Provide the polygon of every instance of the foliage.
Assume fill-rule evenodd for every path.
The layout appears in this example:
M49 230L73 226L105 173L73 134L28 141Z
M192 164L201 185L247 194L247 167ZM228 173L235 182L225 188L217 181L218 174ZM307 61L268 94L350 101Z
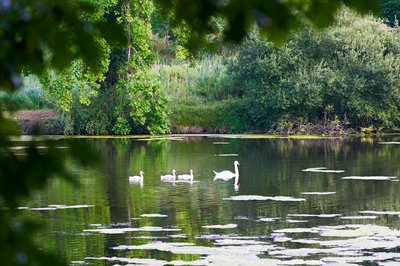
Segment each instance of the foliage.
M66 127L65 134L74 134L73 125L74 123L71 111L74 105L74 101L78 101L82 105L89 105L94 97L97 96L97 90L100 86L100 82L105 79L104 74L108 66L108 54L106 51L100 60L102 63L102 68L97 72L92 71L86 67L80 59L76 60L67 68L61 73L48 72L41 77L41 82L45 90L47 98L49 98L57 108L59 112L64 113L64 117L68 117L64 121Z
M44 93L41 89L31 89L27 88L22 90L11 93L0 92L0 106L6 109L20 110L43 109L48 109L54 107L47 99ZM4 107L8 106L8 108Z
M346 9L343 9L334 25L322 32L315 32L309 28L291 37L287 44L281 47L276 47L269 42L254 35L247 40L235 62L228 69L233 78L232 86L240 88L244 98L248 100L247 111L255 128L266 129L284 119L313 122L328 118L332 121L337 118L341 121L348 121L351 127L357 128L364 127L374 124L381 129L391 129L399 125L400 119L399 113L400 61L396 55L400 52L397 32L371 16L360 17Z
M126 59L114 66L121 77L116 83L116 90L118 94L119 101L115 108L115 113L117 117L117 121L114 132L126 134L131 133L127 126L128 121L137 127L144 126L150 133L155 134L165 133L167 129L165 105L165 100L159 87L153 76L148 73L150 66L155 61L155 55L152 50L150 17L154 9L152 1L144 0L143 1L130 3L128 0L121 4L121 21L124 23L128 42L128 46L126 52Z
M397 18L397 21L400 17L400 2L397 0L380 0L382 6L382 10L381 15L383 17L388 21L390 25L394 26Z
M151 19L152 31L153 34L159 37L163 37L168 35L170 34L169 19L169 11L157 4L157 2L154 2L154 10L151 15Z
M55 71L50 69L41 76L40 81L46 93L47 98L56 106L59 112L63 113L63 121L65 125L64 134L73 134L75 131L75 118L72 111L72 107L80 105L88 105L92 102L94 97L99 93L97 91L100 87L100 85L105 79L104 73L108 70L110 49L111 42L109 42L100 36L96 36L94 40L99 48L99 53L97 59L97 67L93 68L80 58L78 58L71 62L68 67L61 71ZM94 1L82 1L82 3L93 5L95 2L97 6L96 12L82 14L83 19L88 22L95 23L104 23L104 12L107 12L111 6L117 3L115 0L109 0L105 1L99 0ZM88 128L96 122L88 120Z
M81 76L87 73L99 73L103 66L104 51L103 40L112 46L117 42L122 42L121 28L115 24L112 18L115 14L109 11L115 6L109 4L116 2L111 0L88 1L22 0L18 1L0 1L0 89L10 91L19 88L22 71L38 75L42 74L47 70L61 71L72 64L84 63L77 76ZM9 137L18 135L18 131L10 120L4 118L0 112L0 200L2 205L11 208L9 212L5 211L0 212L0 255L3 265L57 265L58 257L47 255L32 244L32 227L27 223L16 223L14 219L18 200L31 194L33 190L42 188L48 179L54 175L69 176L69 170L63 165L65 156L71 156L77 164L88 165L96 156L90 149L80 146L69 145L69 149L61 151L50 143L39 143L49 148L39 151L35 142L31 143L24 156L16 155ZM210 16L224 15L229 21L226 35L235 40L240 39L249 27L248 21L255 7L267 8L271 6L268 13L273 22L269 32L280 33L280 29L287 31L295 26L294 14L289 11L288 5L298 6L298 1L228 1L226 5L216 6L217 1L191 1L189 6L186 1L177 1L176 10L177 17L187 19L187 23L191 30L190 40L198 40L206 31ZM301 5L310 15L315 11L328 11L314 13L319 15L315 21L327 14L332 14L339 4L332 0L317 8L311 4L320 2L311 0ZM370 9L375 1L371 0L366 1L348 0L349 5L362 10ZM162 114L163 108L156 105L154 109ZM129 48L139 48L142 43L130 42L136 45ZM264 16L258 16L260 22L267 21ZM107 73L118 75L115 71L118 67ZM67 92L67 103L70 103L71 97ZM127 20L128 26L135 27L131 21ZM103 14L109 17L108 21L102 18ZM289 23L276 23L280 19ZM153 130L150 121L148 126L149 130ZM68 104L63 106L68 109ZM147 88L154 86L143 86Z
M134 131L138 132L147 131L151 133L165 133L167 129L165 110L164 106L165 100L157 83L152 76L148 74L149 67L155 59L155 55L152 50L150 16L153 10L152 1L122 1L119 5L114 1L100 1L101 9L93 19L102 19L107 16L124 26L127 43L127 47L114 47L103 39L95 39L103 46L103 53L100 58L101 66L97 71L93 71L80 60L76 60L65 70L61 73L49 73L41 79L49 96L63 114L66 129L65 134L108 134L113 133L126 135Z
M49 101L46 97L43 91L37 78L33 75L30 75L22 77L22 89L19 90L12 93L0 92L0 106L6 110L19 110L42 109L49 109L54 107Z
M130 133L130 127L129 122L125 119L121 117L118 117L116 123L113 128L113 132L114 132L119 135L126 135Z
M158 0L163 7L168 10L173 10L174 18L171 22L173 28L180 28L184 27L188 29L190 33L187 42L187 46L192 50L196 50L207 42L206 36L214 31L211 23L213 19L220 18L227 23L224 27L223 39L236 42L241 41L252 28L254 24L257 24L261 32L269 37L272 41L279 42L284 41L292 30L299 28L304 19L319 27L326 26L333 22L336 11L344 4L360 12L379 11L379 0L341 0L343 1L329 0L324 1L316 0L298 1L292 0L288 1L274 0L267 1L261 0L250 0L246 1L236 0L231 1L209 0L192 0L188 2L187 0Z
M0 8L0 89L4 91L14 91L20 87L22 73L42 74L48 68L59 70L63 69L70 62L75 59L81 59L89 68L98 69L98 58L102 51L95 39L102 38L113 43L121 40L121 31L117 25L98 22L91 22L84 19L82 14L94 12L93 6L75 1L23 0L21 1L1 1ZM83 145L65 144L68 148L63 150L57 149L52 141L25 141L22 154L15 149L15 138L19 133L12 121L4 117L4 112L0 112L0 204L2 208L0 215L0 254L2 265L64 265L63 260L55 255L48 254L35 245L33 239L40 226L25 220L18 219L16 209L20 200L29 197L38 189L42 189L50 178L58 176L73 180L70 170L64 163L66 157L73 158L75 163L86 166L95 162L98 157L91 149ZM16 106L2 105L0 110L9 109Z
M113 1L104 1L101 5L110 5L103 8L103 12L110 10L111 14L101 14L100 18L112 14L111 18L124 26L127 43L127 47L113 47L102 39L97 39L104 47L104 52L100 60L102 68L95 72L90 69L81 61L75 61L63 73L49 74L42 80L49 95L64 114L66 127L65 133L74 134L108 134L113 133L125 135L134 131L138 132L147 131L151 133L165 133L167 129L164 104L165 100L157 84L152 76L148 74L148 67L155 61L155 56L150 38L151 34L150 15L153 10L152 1L123 1L118 5Z
M108 54L106 46L105 44L104 50L106 50L100 61L102 66L98 72L94 72L87 68L81 60L76 60L66 69L61 73L54 73L50 72L42 76L41 81L42 85L45 89L48 98L51 99L61 112L70 112L72 106L73 96L74 94L78 96L79 102L86 105L90 105L91 98L97 95L97 90L100 86L100 82L104 80L104 73L108 66Z
M12 91L21 85L20 74L23 70L35 74L41 74L48 67L60 70L71 61L76 58L82 58L88 66L96 70L99 68L98 57L102 52L102 48L96 40L98 38L104 38L110 42L121 41L120 29L114 24L97 21L93 22L85 20L83 14L89 14L95 11L95 5L79 1L24 0L20 1L5 1L2 5L0 11L2 24L0 34L1 41L0 48L0 88Z

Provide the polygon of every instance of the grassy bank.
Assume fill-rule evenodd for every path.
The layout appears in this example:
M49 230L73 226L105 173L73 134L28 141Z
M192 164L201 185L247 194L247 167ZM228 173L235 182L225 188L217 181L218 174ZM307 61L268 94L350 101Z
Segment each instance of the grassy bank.
M171 133L243 133L247 131L245 119L242 116L240 111L241 107L241 100L225 100L206 104L196 103L183 103L176 105L171 105L169 117Z

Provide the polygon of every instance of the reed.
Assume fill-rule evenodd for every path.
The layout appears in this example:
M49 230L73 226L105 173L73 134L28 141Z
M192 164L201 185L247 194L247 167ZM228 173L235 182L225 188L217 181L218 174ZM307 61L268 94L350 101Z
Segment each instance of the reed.
M227 70L222 57L218 56L206 56L193 65L187 62L179 62L159 63L154 65L152 69L153 74L157 76L163 90L168 98L173 101L187 101L204 102L224 99L228 97L229 93L224 89L229 82L229 78L227 74Z

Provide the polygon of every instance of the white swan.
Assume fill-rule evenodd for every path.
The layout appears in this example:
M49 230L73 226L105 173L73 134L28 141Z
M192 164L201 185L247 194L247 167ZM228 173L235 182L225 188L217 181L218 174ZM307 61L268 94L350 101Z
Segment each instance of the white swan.
M219 172L213 171L215 174L214 181L220 179L225 181L235 178L235 182L234 184L236 188L238 185L239 178L239 174L238 165L240 165L238 161L235 161L234 163L235 171L234 173L230 171L224 170L226 171Z
M165 175L161 175L161 181L166 182L174 182L176 179L176 172L174 168L172 171L172 175L170 174Z
M194 177L193 176L193 171L194 170L190 169L190 174L186 174L178 175L178 180L192 181L190 182L192 182Z
M142 171L140 171L140 176L129 176L129 181L130 183L139 184L143 184L143 176L144 172Z

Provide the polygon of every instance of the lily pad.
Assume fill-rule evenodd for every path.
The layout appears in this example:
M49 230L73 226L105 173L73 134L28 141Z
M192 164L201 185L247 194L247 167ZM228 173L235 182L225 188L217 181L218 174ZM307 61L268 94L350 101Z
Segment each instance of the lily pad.
M276 201L304 201L307 199L301 198L296 198L285 196L269 196L251 195L241 195L237 196L232 196L228 198L223 198L223 200L242 201L265 201L269 200Z
M379 181L392 180L398 178L395 176L348 176L346 177L342 177L342 179L346 180L372 180Z
M202 226L202 228L213 229L230 229L237 228L237 224L227 224L223 225L208 225Z
M346 171L344 170L336 170L328 169L325 167L313 167L315 168L310 168L302 169L303 172L309 172L326 173L342 173Z

